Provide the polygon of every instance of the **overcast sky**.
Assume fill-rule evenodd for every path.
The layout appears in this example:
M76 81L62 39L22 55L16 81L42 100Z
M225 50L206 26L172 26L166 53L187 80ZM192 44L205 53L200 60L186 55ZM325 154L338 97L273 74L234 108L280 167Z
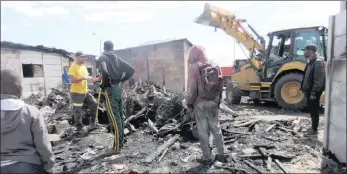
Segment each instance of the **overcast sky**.
M89 54L99 55L99 40L113 40L116 49L131 47L139 45L149 41L186 38L194 44L200 44L205 46L209 57L224 66L233 65L233 39L221 30L215 32L214 28L197 24L192 21L203 12L205 1L182 2L178 1L146 2L138 2L134 1L124 2L101 1L97 2L83 1L76 2L70 1L63 2L59 1L49 2L50 1L32 2L22 1L18 2L8 1L1 1L1 40L32 45L41 45L64 49L74 52L79 50ZM317 25L327 26L329 16L339 13L339 1L277 1L254 2L248 1L215 1L210 3L236 13L236 17L246 19L261 35L265 35L270 31L279 29ZM244 54L236 43L235 58L245 58Z

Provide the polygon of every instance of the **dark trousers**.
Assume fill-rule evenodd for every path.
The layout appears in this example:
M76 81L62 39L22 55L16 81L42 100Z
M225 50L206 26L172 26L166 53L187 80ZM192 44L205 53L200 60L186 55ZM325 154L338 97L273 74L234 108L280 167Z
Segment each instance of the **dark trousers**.
M108 115L109 121L111 125L111 130L114 134L114 141L113 146L116 151L120 151L120 148L122 148L124 143L124 125L123 114L122 93L122 89L119 84L115 84L105 92L107 115Z
M307 96L307 103L308 109L310 113L311 118L312 126L313 131L317 131L318 130L319 118L320 102L321 93L318 93L314 96L316 96L316 99L311 100L310 97L310 95Z
M83 125L82 120L82 109L83 105L87 105L87 107L89 107L91 111L91 116L90 125L95 125L96 123L96 112L98 105L97 107L97 102L93 95L88 92L89 93L83 94L75 93L71 93L71 98L73 102L74 110L74 119L75 123L77 126L81 126Z

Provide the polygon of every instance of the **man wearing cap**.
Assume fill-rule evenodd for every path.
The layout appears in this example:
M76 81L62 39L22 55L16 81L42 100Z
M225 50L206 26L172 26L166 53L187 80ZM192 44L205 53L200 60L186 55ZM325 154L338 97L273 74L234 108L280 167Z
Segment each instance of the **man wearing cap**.
M110 150L110 153L119 153L120 149L123 145L124 141L124 125L123 114L122 93L122 89L120 84L126 81L132 77L135 71L133 67L115 54L113 50L113 43L110 41L105 41L104 44L104 53L100 57L97 64L99 72L101 72L103 81L101 87L105 94L107 112L109 117L109 121L111 125L111 129L114 133L115 137L114 138L113 149Z
M311 116L312 128L306 135L316 135L318 130L319 118L320 98L322 93L325 89L325 77L324 62L324 58L316 54L317 48L315 45L307 45L304 49L304 55L308 62L305 68L304 72L304 76L301 85L301 90L307 98L307 105Z
M75 60L69 69L69 73L71 81L71 89L70 87L71 98L73 102L74 110L74 121L76 126L79 130L83 128L82 118L82 114L81 113L83 105L87 105L87 107L89 107L91 111L90 128L94 128L99 125L96 122L96 114L97 104L96 100L88 91L88 84L87 86L88 81L93 82L97 81L99 80L90 76L89 75L87 69L84 64L84 56L82 52L77 52L75 55L74 60Z

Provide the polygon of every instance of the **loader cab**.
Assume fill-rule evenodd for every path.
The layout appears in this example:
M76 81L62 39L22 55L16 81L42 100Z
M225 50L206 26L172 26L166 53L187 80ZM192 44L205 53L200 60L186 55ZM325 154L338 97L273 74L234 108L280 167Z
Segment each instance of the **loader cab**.
M298 60L306 62L302 49L307 45L309 44L313 44L317 46L317 53L324 58L326 62L327 56L326 57L327 41L327 28L323 27L314 27L316 28L304 29L296 30L294 40L295 38L294 47L294 52L295 60Z
M327 29L324 27L312 27L308 28L304 28L285 30L273 32L268 34L269 40L268 46L265 55L265 61L262 69L263 79L266 82L271 82L277 73L281 66L289 62L296 61L300 61L306 63L306 59L305 58L302 50L306 45L311 44L315 44L317 47L317 53L322 56L326 58L326 47Z
M286 63L292 61L294 57L293 52L294 49L293 44L293 35L294 35L292 31L281 31L279 32L270 33L268 34L269 38L269 41L265 57L265 60L262 71L263 71L263 80L267 82L271 82L274 77L281 66Z

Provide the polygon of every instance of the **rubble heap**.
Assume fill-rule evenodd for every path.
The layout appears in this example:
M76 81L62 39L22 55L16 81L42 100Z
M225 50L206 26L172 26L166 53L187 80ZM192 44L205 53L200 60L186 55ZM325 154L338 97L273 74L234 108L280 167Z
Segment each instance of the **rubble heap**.
M188 110L184 100L184 96L185 95L164 90L155 84L149 81L134 85L133 87L125 92L127 94L126 101L126 107L128 115L126 117L125 123L128 128L133 131L133 128L141 127L143 128L147 126L152 129L156 136L163 137L169 134L180 134L186 136L193 136L197 139L196 133L192 132L194 129L194 118L192 114L192 111ZM223 103L220 108L222 112L230 114L236 117L238 115Z
M36 104L44 114L47 122L54 153L57 163L53 170L58 173L62 172L85 173L95 172L116 173L137 173L133 169L154 173L183 172L201 172L266 173L272 172L277 173L286 173L345 172L346 169L322 155L322 145L318 139L302 137L311 123L305 118L299 119L268 117L272 119L257 117L241 116L241 114L233 111L223 103L220 108L220 120L226 151L230 155L229 162L225 164L216 162L208 169L200 168L195 159L201 156L194 120L190 111L186 108L183 95L164 90L151 82L142 82L125 91L124 104L126 142L120 155L109 156L105 155L106 148L112 146L113 136L107 132L106 126L83 135L77 134L75 128L71 125L72 111L68 96L57 90L52 90L52 94L42 99ZM101 97L101 104L99 110L99 121L107 119L103 106L103 97ZM88 110L85 115L87 125ZM210 147L214 147L213 140ZM322 129L322 122L319 129Z

